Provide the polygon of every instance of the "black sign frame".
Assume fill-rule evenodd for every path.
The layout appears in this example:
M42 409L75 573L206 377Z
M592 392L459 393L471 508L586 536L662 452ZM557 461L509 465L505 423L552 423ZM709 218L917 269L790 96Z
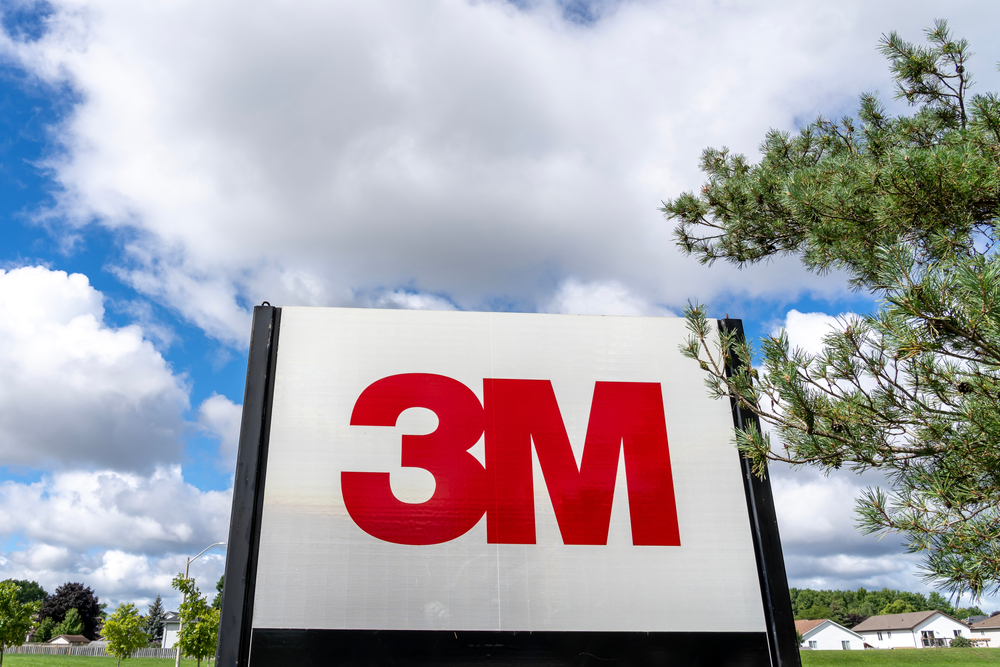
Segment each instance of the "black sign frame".
M768 667L801 667L770 480L753 475L749 460L740 458L764 610L766 633L662 632L493 632L252 629L254 594L281 310L266 303L254 309L225 574L216 667L257 667L331 665L622 665L683 665ZM744 428L759 421L732 400L734 427ZM718 325L744 339L742 321L723 318ZM737 359L727 359L727 372L733 372Z

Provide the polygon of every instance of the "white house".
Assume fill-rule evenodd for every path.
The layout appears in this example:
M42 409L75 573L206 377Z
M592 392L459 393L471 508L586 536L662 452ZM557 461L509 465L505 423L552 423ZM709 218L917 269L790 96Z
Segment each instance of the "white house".
M177 636L180 629L180 622L179 615L175 612L168 612L164 613L164 629L162 643L162 648L173 648L177 640Z
M952 638L960 635L970 639L969 626L939 611L924 611L909 613L873 616L853 628L853 631L864 637L865 642L876 648L907 648L948 647Z
M972 624L970 630L969 639L974 640L981 640L986 639L988 647L996 647L1000 646L1000 615L997 615Z
M795 627L797 631L804 638L800 648L818 650L864 650L864 637L828 619L819 620L795 620Z

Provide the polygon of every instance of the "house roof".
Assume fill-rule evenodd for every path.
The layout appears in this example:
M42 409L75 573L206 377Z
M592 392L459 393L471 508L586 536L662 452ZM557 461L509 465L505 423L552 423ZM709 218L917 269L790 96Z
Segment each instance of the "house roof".
M845 632L856 636L861 639L864 639L855 632L829 619L820 619L816 620L796 620L795 625L796 631L801 634L804 638L813 631L818 629L825 624L839 628Z
M932 610L917 612L874 616L853 627L854 632L870 632L892 630L911 630L936 614L946 617L965 627L965 624L939 611Z
M796 631L803 636L807 633L825 622L828 619L820 619L816 620L797 620L794 622Z
M163 622L175 622L179 621L179 616L177 612L167 611L163 617Z
M1000 614L996 615L997 616L990 617L972 624L971 627L975 629L981 629L1000 628Z
M48 643L52 643L61 638L72 644L83 643L85 644L91 641L85 637L81 635L58 635L50 639Z

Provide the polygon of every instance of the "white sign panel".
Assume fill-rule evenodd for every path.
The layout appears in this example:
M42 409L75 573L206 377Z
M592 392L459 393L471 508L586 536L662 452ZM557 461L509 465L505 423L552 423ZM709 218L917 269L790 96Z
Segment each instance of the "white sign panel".
M282 308L253 610L253 628L503 631L765 632L763 607L739 459L731 441L732 419L728 402L708 398L699 367L677 351L686 334L684 319L308 308Z

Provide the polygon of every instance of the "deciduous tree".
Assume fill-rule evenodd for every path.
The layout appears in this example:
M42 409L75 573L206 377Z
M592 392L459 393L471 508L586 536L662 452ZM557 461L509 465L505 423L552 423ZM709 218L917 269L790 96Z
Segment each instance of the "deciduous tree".
M71 607L67 612L62 622L57 625L53 631L53 635L82 635L85 628L84 622L77 609Z
M11 582L19 586L18 601L23 603L37 601L43 601L48 593L35 581L7 579L3 583Z
M62 622L70 609L76 609L83 622L83 635L92 640L97 639L101 616L101 608L98 597L94 595L92 590L81 583L71 582L58 587L53 594L46 597L39 613L40 618L52 618L57 624Z
M879 611L879 615L901 614L914 612L918 611L915 606L902 600L897 599L887 605Z
M763 339L760 357L732 331L713 332L703 307L691 305L686 312L692 335L683 351L707 371L710 390L719 397L731 397L770 429L751 424L736 433L737 444L761 475L767 459L821 468L883 471L888 487L868 489L858 501L860 524L867 533L899 532L910 551L922 553L925 576L952 593L1000 591L1000 256L997 252L997 221L1000 210L1000 97L993 93L970 96L969 46L940 21L927 31L928 46L916 46L891 33L880 42L902 98L917 109L910 115L891 116L875 94L862 95L857 118L819 119L794 135L772 130L763 142L758 164L725 149L706 149L700 165L709 178L701 190L664 202L664 213L678 224L675 231L679 246L708 264L721 259L742 266L786 254L797 255L810 271L846 270L854 287L876 296L882 305L872 314L842 319L816 355L791 347L785 333ZM740 369L728 374L726 359L739 363Z
M40 606L39 601L23 602L18 601L20 589L16 583L5 581L0 584L0 666L2 666L4 652L11 646L20 646L35 623L35 616Z
M108 651L117 658L119 667L122 659L128 659L139 649L145 646L149 642L149 637L143 630L143 621L134 605L122 603L116 609L105 621L103 627L103 636L108 640Z
M199 667L202 660L210 658L216 653L220 615L219 611L208 604L206 597L202 596L193 579L179 574L172 582L172 586L186 597L179 610L181 625L178 641L182 654L197 659Z

